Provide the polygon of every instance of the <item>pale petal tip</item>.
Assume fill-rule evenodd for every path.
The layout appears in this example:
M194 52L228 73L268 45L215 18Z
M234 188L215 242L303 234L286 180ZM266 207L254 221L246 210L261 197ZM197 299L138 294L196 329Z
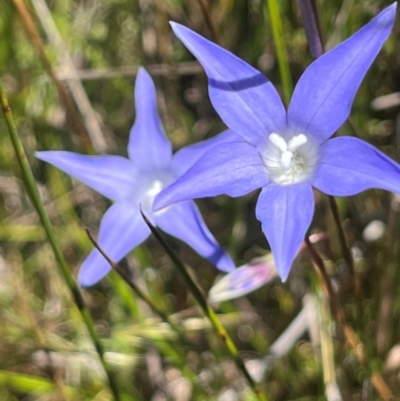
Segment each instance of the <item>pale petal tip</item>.
M388 25L393 26L395 21L396 15L397 6L397 2L394 2L389 6L383 9L375 18L377 20L385 27Z
M179 33L182 28L185 28L182 25L172 21L169 22L172 30L176 36L180 38L180 37Z
M82 288L90 287L96 284L108 274L112 269L108 262L104 258L97 249L93 249L91 253L85 260L80 267L78 275L77 280L79 284Z
M149 76L149 74L146 69L142 66L141 65L138 69L136 79L140 79L141 76Z
M34 154L35 158L48 163L58 162L56 161L59 160L60 155L61 157L69 153L65 151L59 151L55 150L57 151L36 151Z
M79 272L77 277L79 285L83 288L91 287L92 286L96 284L103 278L105 274L100 274L93 269L89 269L86 265L86 268L82 269L82 266Z
M386 8L387 9L392 9L394 13L396 11L397 7L397 1L395 1L395 2L391 4L391 5Z
M282 283L285 283L287 281L290 271L290 270L286 273L281 275L280 273L279 276L281 279Z
M210 262L214 264L218 269L224 272L228 272L228 273L232 272L236 270L236 268L235 264L230 256L224 249L220 247L220 251L221 255L217 260L210 260Z
M174 32L177 30L181 29L179 28L184 28L184 26L180 24L173 21L169 21L169 23Z
M282 268L281 264L277 264L276 269L277 267L277 273L283 283L285 283L287 280L292 268L293 260L292 263L290 265L286 265L286 263Z
M145 68L141 66L141 67L138 68L136 79L135 87L135 91L136 101L138 102L142 101L141 94L140 90L143 90L155 92L155 86L150 74L149 73Z
M38 159L42 160L46 160L46 155L48 155L49 151L36 151L34 154L34 156Z
M191 43L191 40L195 40L197 38L203 39L207 41L207 40L200 35L189 28L176 22L170 21L170 25L175 35L184 43L187 48L190 43Z
M83 274L81 274L81 270L78 275L78 280L79 286L83 288L87 288L92 286L96 284L101 279L93 279L93 277L87 277L87 275Z

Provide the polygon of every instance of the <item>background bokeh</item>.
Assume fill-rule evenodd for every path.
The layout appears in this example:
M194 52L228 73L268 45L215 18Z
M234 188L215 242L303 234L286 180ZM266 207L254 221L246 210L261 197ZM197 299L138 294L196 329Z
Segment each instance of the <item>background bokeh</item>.
M60 246L74 275L92 246L84 228L97 235L100 220L109 203L106 199L58 170L33 158L36 150L66 150L87 154L126 154L129 131L135 117L133 94L135 75L139 66L147 68L157 86L159 112L174 149L214 136L225 128L208 99L205 72L174 36L167 21L174 20L219 43L264 72L283 94L282 79L271 25L273 19L282 23L282 40L288 62L290 79L294 84L312 60L298 1L275 1L279 13L270 14L267 0L3 0L0 9L0 83L7 92L21 138ZM380 372L392 394L400 397L400 197L384 191L371 190L357 196L337 200L347 239L352 249L362 289L358 297L347 280L348 272L326 196L316 192L316 213L310 233L323 235L316 245L339 289L338 297L346 318L359 336L369 360L361 365L330 316L327 299L307 252L301 251L287 283L276 279L248 296L214 306L252 370L263 373L261 384L272 400L378 400L373 372ZM26 192L4 119L0 116L0 400L112 400L105 376L78 312L63 281L39 220ZM251 400L255 399L221 343L199 311L180 276L157 241L152 237L120 263L139 285L183 327L188 341L183 344L167 324L159 320L115 273L91 289L82 290L124 400ZM356 97L350 121L338 132L361 137L399 161L400 131L400 20L366 77ZM267 253L269 248L254 214L256 193L237 199L222 197L197 201L215 238L230 252L238 266ZM321 29L327 50L343 40L375 16L389 1L317 0ZM205 295L219 275L215 268L182 243L169 237L168 242L187 265ZM274 344L281 354L273 356L269 348ZM342 398L335 398L338 388Z

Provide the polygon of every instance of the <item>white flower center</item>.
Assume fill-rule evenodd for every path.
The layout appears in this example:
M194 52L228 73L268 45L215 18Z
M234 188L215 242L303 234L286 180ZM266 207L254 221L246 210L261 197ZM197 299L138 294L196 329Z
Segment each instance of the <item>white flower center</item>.
M161 180L155 180L152 184L152 185L147 191L147 195L148 197L152 197L154 201L155 196L162 190L164 186Z
M316 164L318 157L317 147L309 140L305 134L295 135L287 141L280 135L272 132L269 136L269 142L267 148L262 154L262 159L272 182L282 185L288 185L298 183L304 181L310 177Z
M153 214L152 209L153 203L155 198L158 194L163 189L165 185L164 184L161 180L157 180L152 181L148 187L146 189L141 199L141 207L144 213L149 217Z

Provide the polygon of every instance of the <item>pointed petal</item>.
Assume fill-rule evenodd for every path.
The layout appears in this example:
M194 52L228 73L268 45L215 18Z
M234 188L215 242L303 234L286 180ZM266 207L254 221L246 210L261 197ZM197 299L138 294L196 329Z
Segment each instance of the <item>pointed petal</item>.
M266 144L268 133L281 132L286 123L286 113L280 98L277 92L271 83L265 76L245 62L234 55L185 27L176 23L171 22L172 29L178 37L203 66L209 79L209 95L214 107L227 126L248 142L254 145L261 146Z
M41 152L36 152L35 156L40 159L51 164L84 183L104 196L112 200L133 199L134 193L134 185L138 175L135 167L129 159L117 156L89 156L63 151L43 151Z
M242 138L230 130L228 130L214 137L189 146L187 146L181 149L173 156L172 165L172 169L177 175L179 177L189 170L202 155L215 146L221 144L225 143L242 141Z
M279 275L284 282L287 279L293 262L299 250L305 235L311 223L314 210L314 200L312 188L309 182L286 186L271 184L264 188L259 197L256 208L256 217L262 224L262 229L270 245L274 258L276 267Z
M262 163L258 152L256 148L244 142L236 142L218 145L206 152L190 170L174 183L160 192L157 196L154 203L153 209L158 210L168 205L184 200L188 200L197 198L214 196L224 194L235 197L244 195L267 184L268 182L268 175Z
M400 165L395 162L374 147L359 139L350 137L340 137L329 140L321 146L321 151L320 160L312 177L311 184L321 191L330 195L337 196L351 196L370 188L379 188L388 190L393 192L400 193Z
M232 271L235 267L234 263L228 254L220 246L206 226L198 209L194 202L190 201L177 203L164 211L155 213L156 224L164 231L180 239L186 243L202 256L206 258L219 269L226 272Z
M250 293L261 287L278 275L277 274L272 256L272 254L268 254L266 257L254 259L249 263L239 267L223 277L211 288L208 295L208 299L213 302L219 302L240 297Z
M141 171L155 171L166 168L170 163L172 155L172 147L164 131L157 109L157 103L156 90L153 82L150 76L145 69L140 68L136 78L135 91L135 96L136 118L130 133L130 138L128 148L128 153L130 158Z
M117 202L110 207L105 214L101 222L98 243L102 249L114 262L118 262L134 248L145 240L150 235L150 231L142 217L138 207L130 202ZM103 278L111 269L110 265L98 250L94 249L88 257L83 263L78 274L78 280L81 286L85 287L93 285Z
M357 90L368 69L374 60L391 30L395 19L396 3L384 10L369 23L348 39L330 51L320 57L310 65L301 77L294 91L288 111L289 124L295 126L297 131L307 132L314 136L322 142L327 139L342 125L349 115L352 103Z

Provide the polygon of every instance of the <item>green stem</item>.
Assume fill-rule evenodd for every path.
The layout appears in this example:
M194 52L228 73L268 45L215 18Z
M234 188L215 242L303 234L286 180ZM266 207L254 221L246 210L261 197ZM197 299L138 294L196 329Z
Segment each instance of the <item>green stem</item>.
M361 320L362 312L362 292L360 279L359 275L355 271L354 264L354 260L351 251L350 247L348 246L344 230L342 225L340 216L336 201L333 196L328 196L329 203L337 230L342 254L347 263L349 267L350 273L352 277L357 301L357 318Z
M272 32L275 44L281 79L283 90L283 98L286 105L288 105L293 91L293 85L291 77L285 44L283 40L283 30L279 7L277 0L266 0L268 8L270 24L271 24Z
M169 325L171 328L177 335L181 345L186 345L188 342L182 330L168 315L164 310L160 309L147 293L137 286L120 265L112 260L93 237L88 229L86 228L87 235L95 247L102 255L110 265L115 272L119 275L135 294L139 298L147 304L158 317ZM180 362L186 358L181 351L177 351L166 340L165 345L161 342L155 344L159 351L171 359L175 366L179 367L184 375L196 389L200 390L195 373L187 366Z
M38 214L42 225L44 229L63 278L71 293L73 299L80 313L88 331L98 355L101 363L107 375L111 391L116 401L121 400L116 382L109 366L104 357L104 349L95 330L93 321L89 312L86 307L78 287L74 280L68 265L64 257L57 244L49 218L42 203L36 183L30 166L23 146L20 140L7 97L2 87L0 85L0 101L15 151L22 173L22 177L27 191Z
M328 196L329 203L332 213L337 230L340 244L343 256L348 264L352 275L354 275L354 264L352 255L346 240L345 234L342 225L340 217L339 212L335 198L332 196Z
M166 312L160 309L145 292L140 289L128 276L118 263L115 263L104 251L93 237L88 229L86 229L89 238L93 244L96 248L102 255L110 265L132 290L141 300L148 304L148 305L153 311L153 312L169 325L177 334L180 340L183 344L187 342L180 327L173 322L169 317Z
M268 401L268 397L254 380L251 376L246 367L243 360L240 356L239 352L235 344L216 314L209 306L206 299L203 295L201 291L191 277L183 263L176 255L168 245L155 227L151 224L147 218L143 215L144 219L155 237L164 249L184 279L190 291L205 315L209 320L212 326L225 344L231 356L239 370L243 373L251 389L260 401Z

